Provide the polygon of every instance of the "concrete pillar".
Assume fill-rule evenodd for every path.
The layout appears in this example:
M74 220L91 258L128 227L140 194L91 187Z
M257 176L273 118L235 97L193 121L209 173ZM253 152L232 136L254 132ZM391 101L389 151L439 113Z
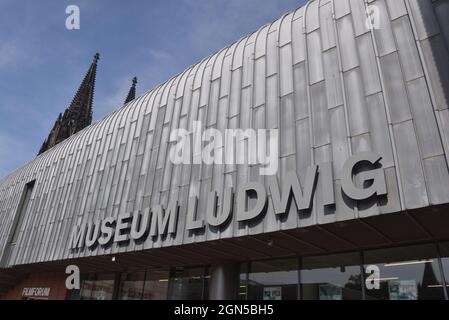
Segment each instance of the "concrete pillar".
M237 298L238 287L239 283L239 264L234 261L218 261L212 265L210 274L209 299L212 300L232 300Z

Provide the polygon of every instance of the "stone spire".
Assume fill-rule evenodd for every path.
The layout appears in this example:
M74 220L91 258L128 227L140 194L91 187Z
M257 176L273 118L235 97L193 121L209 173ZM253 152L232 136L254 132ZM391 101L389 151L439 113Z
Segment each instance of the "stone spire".
M127 103L135 99L136 90L137 78L138 77L134 77L132 80L132 85L126 98L124 103L126 104Z
M95 83L97 64L99 57L99 53L96 53L93 61L83 80L70 105L62 115L60 113L48 137L44 142L41 147L38 154L40 154L51 148L55 145L88 126L92 123L92 109Z

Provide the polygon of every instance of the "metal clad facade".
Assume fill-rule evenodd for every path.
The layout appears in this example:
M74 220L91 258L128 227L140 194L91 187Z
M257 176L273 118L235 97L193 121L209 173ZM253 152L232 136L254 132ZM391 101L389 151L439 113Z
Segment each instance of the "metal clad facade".
M204 60L51 149L0 181L0 252L4 251L25 184L37 180L8 265L14 265L153 248L282 230L371 216L449 202L449 177L447 161L449 156L449 112L448 108L449 66L449 32L447 20L449 9L448 1L400 0L315 0ZM179 128L192 130L193 121L201 121L205 128L280 129L278 181L282 182L288 172L294 170L303 181L309 165L332 161L336 190L336 205L334 209L324 208L319 184L311 215L298 215L293 205L289 215L282 218L275 216L270 200L265 218L242 226L235 220L223 230L191 233L184 229L189 196L199 196L198 215L205 217L208 191L216 190L219 196L218 210L222 209L222 198L225 188L238 186L249 181L258 181L267 185L266 177L258 175L258 166L209 164L191 165L173 165L168 158L170 131ZM73 226L84 221L92 222L125 212L134 212L159 203L165 206L176 196L181 207L175 236L164 239L149 237L142 243L70 252L68 243ZM387 180L388 201L372 206L362 206L341 197L340 171L346 159L353 154L370 150L382 155ZM365 11L370 4L380 9L380 30L367 29Z

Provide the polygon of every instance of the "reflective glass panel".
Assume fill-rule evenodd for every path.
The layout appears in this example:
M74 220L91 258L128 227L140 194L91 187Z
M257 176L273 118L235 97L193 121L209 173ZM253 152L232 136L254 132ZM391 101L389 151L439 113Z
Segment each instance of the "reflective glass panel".
M93 283L92 287L91 298L93 300L112 300L114 292L115 274L99 274L96 279Z
M363 299L361 281L360 257L359 253L351 253L349 254L343 254L322 256L308 257L303 258L302 268L300 277L302 290L302 299L307 300L356 300Z
M80 299L83 300L90 300L92 295L92 292L94 284L95 275L93 274L89 274L87 275L83 275L80 287Z
M250 263L250 271L247 283L247 296L249 300L294 300L298 298L298 261L297 257L292 259L286 259L262 261L258 261Z
M170 272L169 284L168 299L173 300L199 300L208 298L208 293L207 289L208 285L208 279L207 268L202 267L188 268L178 267L180 268L173 268Z
M118 299L125 300L141 300L143 296L144 283L145 277L145 272L137 272L135 273L122 273L121 275L119 292Z
M145 284L143 294L143 300L163 300L167 299L167 295L169 279L169 270L149 270L146 275Z
M372 277L379 279L379 285L372 288L368 287L369 281L367 281L366 292L366 299L397 300L425 300L444 299L444 295L441 278L441 272L438 265L437 253L435 245L420 245L416 246L367 251L364 253L365 271L367 267L374 268L378 268L379 273L377 277L373 272L365 277ZM373 281L370 286L376 285Z
M445 242L445 243L439 243L440 253L445 280L446 284L446 290L449 298L449 242Z
M248 280L247 276L248 268L248 262L246 262L240 264L239 281L238 295L237 298L239 300L246 300L247 298Z

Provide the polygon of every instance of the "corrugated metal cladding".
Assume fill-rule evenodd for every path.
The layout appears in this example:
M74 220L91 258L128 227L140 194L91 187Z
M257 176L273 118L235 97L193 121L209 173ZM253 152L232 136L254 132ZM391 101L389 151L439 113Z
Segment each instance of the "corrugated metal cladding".
M449 45L449 2L445 0L434 1L404 0L315 0L202 61L50 150L0 181L0 249L4 249L25 183L37 180L9 265L21 264L144 249L293 228L376 215L449 202L449 178L447 160L449 153L449 111L448 107ZM185 231L185 215L188 196L203 195L211 189L221 190L249 181L264 181L264 177L258 175L258 167L223 165L173 165L168 159L169 133L176 128L191 128L195 119L215 128L279 128L281 138L279 179L283 179L286 171L295 170L302 179L309 165L333 160L337 189L339 184L339 172L345 160L352 154L371 149L382 155L387 179L388 201L367 208L344 202L338 188L335 210L324 212L320 203L319 187L312 214L307 216L291 214L284 221L275 217L271 203L264 220L242 228L235 221L219 233L206 229L203 234L191 235ZM176 237L153 241L151 237L139 245L101 247L72 254L68 248L69 235L75 224L159 204L167 205L169 198L177 196L181 206ZM367 5L376 5L380 9L381 29L370 31L365 25ZM199 196L199 214L205 215L206 197Z

